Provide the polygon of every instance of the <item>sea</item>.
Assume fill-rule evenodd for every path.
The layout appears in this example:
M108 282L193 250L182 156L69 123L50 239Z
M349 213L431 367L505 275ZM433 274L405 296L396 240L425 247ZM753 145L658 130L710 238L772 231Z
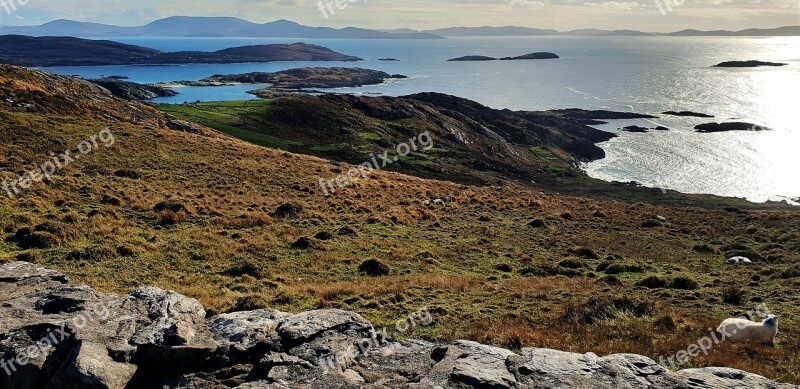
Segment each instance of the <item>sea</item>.
M209 51L245 45L304 42L324 46L342 53L366 59L361 62L294 62L134 66L51 67L44 70L60 74L86 77L125 76L134 82L147 83L196 80L217 74L233 74L258 71L270 72L305 66L363 67L411 77L378 85L330 90L335 93L398 96L422 92L440 92L467 98L497 109L540 110L569 108L602 109L652 114L658 119L613 121L595 127L619 135L599 145L606 151L606 158L583 165L589 176L609 181L638 182L649 187L741 198L756 202L792 200L800 196L800 37L608 37L536 36L532 37L476 37L433 40L398 40L122 37L106 39L168 51L189 50ZM153 100L160 103L254 99L247 92L260 86L241 85L217 87L177 87L178 96ZM449 62L445 60L466 55L515 56L540 51L555 52L561 59L547 60L474 62ZM714 133L696 133L694 125L715 121L747 121L770 130ZM712 68L718 62L751 59L789 64L781 67L735 68ZM619 130L626 125L664 126L670 130L633 133ZM662 115L665 110L700 112L716 116L711 119ZM394 58L399 61L379 61L383 58Z

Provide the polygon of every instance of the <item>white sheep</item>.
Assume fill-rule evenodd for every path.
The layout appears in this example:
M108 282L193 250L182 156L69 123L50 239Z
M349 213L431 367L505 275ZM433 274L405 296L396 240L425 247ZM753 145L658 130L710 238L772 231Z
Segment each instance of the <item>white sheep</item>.
M765 344L773 344L778 331L777 317L773 315L769 315L763 322L754 322L750 320L741 318L729 318L724 320L717 329L717 332L721 334L722 340L726 340L739 343L754 342Z

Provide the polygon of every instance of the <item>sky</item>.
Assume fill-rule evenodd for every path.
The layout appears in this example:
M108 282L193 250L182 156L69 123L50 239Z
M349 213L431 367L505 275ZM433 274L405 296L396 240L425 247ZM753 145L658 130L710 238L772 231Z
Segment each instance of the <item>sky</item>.
M770 28L788 25L800 25L800 0L509 0L338 0L342 8L338 8L334 0L106 0L0 0L0 25L36 25L59 19L67 19L127 26L139 26L167 16L233 16L260 23L283 19L313 26L345 27L349 26L378 29L409 28L420 30L459 26L519 26L555 29L561 31L583 28L618 29L630 29L653 32L667 32L690 28L705 30L725 29ZM326 6L330 1L333 12ZM319 7L327 9L324 14Z

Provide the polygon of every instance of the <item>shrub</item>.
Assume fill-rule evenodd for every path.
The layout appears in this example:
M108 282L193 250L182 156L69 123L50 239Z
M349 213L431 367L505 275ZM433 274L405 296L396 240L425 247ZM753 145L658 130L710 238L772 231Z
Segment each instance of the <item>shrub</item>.
M535 228L546 228L547 226L546 222L544 220L540 219L534 219L528 223L528 226Z
M279 206L272 215L273 217L280 218L290 218L299 216L303 212L303 208L301 205L294 203L284 203Z
M670 282L666 280L656 276L650 276L635 284L636 286L640 286L651 289L665 288L669 286Z
M390 274L390 268L377 259L368 259L358 266L358 271L370 276L382 276Z
M248 260L242 260L235 264L224 272L224 274L233 277L240 277L244 275L248 275L259 279L265 277L265 272L264 268L261 264L254 261Z
M673 289L690 290L694 290L699 288L698 283L688 277L684 276L677 276L672 282L671 286Z
M8 242L15 243L22 249L44 249L52 247L58 244L58 240L52 233L41 231L34 231L27 227L23 227L17 231L14 235L7 239Z
M741 288L737 287L729 287L722 290L722 301L727 304L736 305L741 304L744 298L745 290Z
M593 324L600 321L608 320L612 320L625 315L631 315L637 317L652 315L655 310L655 304L649 300L635 299L625 296L620 297L612 296L591 297L587 302L579 305L571 304L567 304L563 318L565 321L576 324Z

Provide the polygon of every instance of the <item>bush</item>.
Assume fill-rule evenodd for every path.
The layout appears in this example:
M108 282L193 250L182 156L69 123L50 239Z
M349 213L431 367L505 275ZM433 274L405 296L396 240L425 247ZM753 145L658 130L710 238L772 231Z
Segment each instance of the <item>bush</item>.
M627 264L623 264L604 262L597 266L597 271L603 271L607 274L637 273L642 273L646 270L642 266L638 265Z
M578 305L568 304L563 315L563 319L568 322L576 324L593 324L600 321L608 320L612 320L625 315L631 315L636 317L640 317L652 315L655 310L655 304L648 300L637 299L635 300L627 296L619 297L600 296L590 298L586 303Z
M16 232L13 236L7 239L8 242L15 243L22 249L44 249L52 247L58 244L58 239L52 233L41 231L34 231L28 227L23 227Z
M280 218L290 218L299 216L303 212L303 208L301 205L294 203L285 203L280 205L272 215L273 217Z
M546 228L547 226L546 222L544 220L540 219L534 219L528 223L528 226L535 228Z
M636 286L640 286L651 289L665 288L669 286L670 282L666 280L656 276L650 276L635 284Z
M690 278L683 276L677 276L672 282L671 288L675 289L688 290L694 290L699 288L698 283Z
M260 264L254 261L248 260L240 261L225 271L224 274L233 277L240 277L244 275L248 275L258 279L265 277L265 271L264 267Z
M738 305L742 303L745 294L745 290L741 288L737 287L729 287L722 290L722 301L727 304Z
M390 274L390 268L377 259L368 259L358 266L358 271L370 276L384 276Z

